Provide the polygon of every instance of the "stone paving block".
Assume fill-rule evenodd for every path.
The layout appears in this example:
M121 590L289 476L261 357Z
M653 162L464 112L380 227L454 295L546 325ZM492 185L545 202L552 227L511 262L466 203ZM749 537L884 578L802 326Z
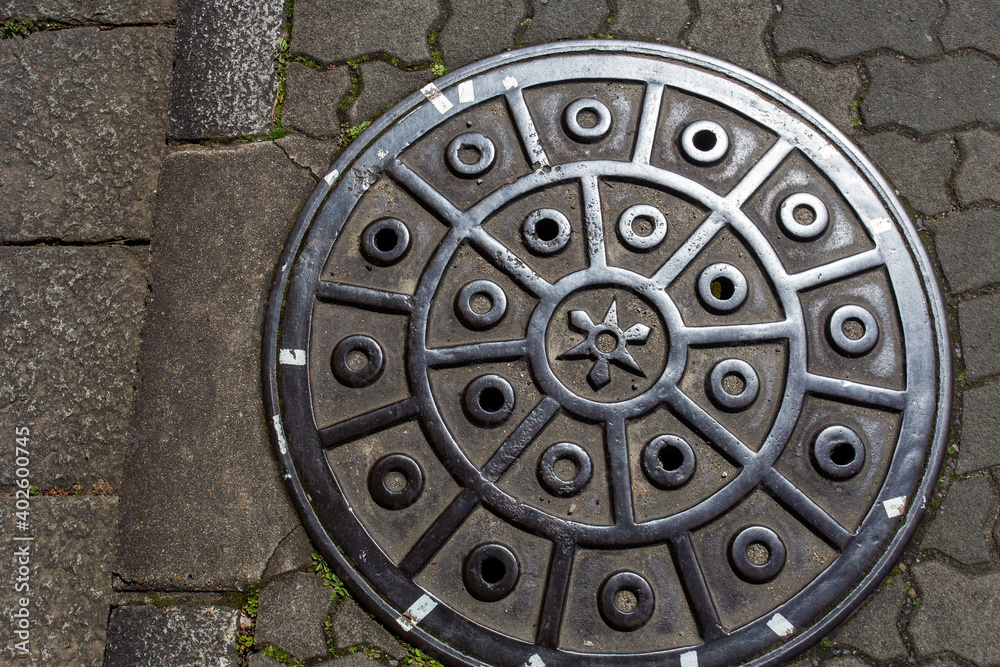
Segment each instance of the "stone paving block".
M824 667L867 667L867 663L858 657L853 655L842 655L823 660L819 663Z
M563 39L582 38L599 33L606 33L608 29L607 19L610 14L607 3L603 0L531 0L533 15L530 23L525 29L523 38L527 44L535 44Z
M694 19L694 25L686 38L687 44L697 50L731 62L772 80L776 79L776 72L767 52L764 40L764 34L775 5L769 0L705 0L699 2L699 13Z
M324 623L332 604L330 597L331 590L324 585L322 577L318 574L297 572L290 574L266 586L260 593L254 638L256 647L272 644L283 649L299 660L310 660L328 655L324 635Z
M835 644L845 644L860 650L880 662L906 657L908 651L897 630L896 621L905 599L906 591L901 577L896 577L891 584L884 586L874 593L859 611L832 636Z
M352 599L345 599L338 606L334 614L331 629L332 640L335 648L342 649L360 646L369 646L377 649L396 659L401 659L407 654L400 642L366 613Z
M339 64L357 56L387 54L412 64L431 60L431 53L427 39L430 32L440 18L441 7L437 0L410 0L403 11L398 3L376 0L297 0L294 9L294 25L291 47L292 55L304 55L326 64Z
M174 20L177 0L0 0L0 22L15 21L26 21L44 19L65 24L100 24L105 25L166 23Z
M269 560L262 577L266 581L272 580L284 574L297 570L301 570L312 566L312 555L315 550L302 526L296 526L288 535L283 538Z
M124 28L108 31L86 28L40 32L23 39L0 40L0 187L4 199L0 211L0 242L21 242L39 239L60 239L64 241L98 241L123 238L144 239L149 237L165 129L164 121L170 72L173 30L158 28Z
M0 335L6 346L0 369L0 428L7 434L22 426L31 430L31 484L45 490L80 484L86 487L107 482L113 488L118 487L134 382L147 286L145 249L120 247L0 247ZM0 466L0 490L9 491L15 479L12 465Z
M215 606L191 607L181 606L160 608L152 606L126 606L113 609L108 626L108 644L103 667L198 667L210 665L214 667L236 667L239 663L236 643L239 610Z
M677 42L691 15L690 8L686 0L616 0L615 5L615 12L608 32L619 37L646 40L673 44Z
M831 2L827 0L786 0L782 5L782 9L774 31L774 42L778 56L803 51L813 53L829 61L846 60L884 47L914 58L932 57L939 53L932 36L935 22L944 10L939 0L901 0L890 3L868 2Z
M178 0L175 67L170 92L168 135L181 139L197 139L271 133L278 82L275 57L285 24L284 0Z
M929 63L908 63L889 56L878 56L864 61L870 76L869 91L861 106L864 121L870 129L896 123L911 128L919 133L932 133L979 122L994 125L1000 123L1000 65L973 55L963 55Z
M261 652L252 654L247 658L248 667L279 667L283 664Z
M334 160L341 151L338 142L327 140L316 140L296 132L293 132L274 142L283 149L291 160L300 166L307 169L317 178L325 176Z
M112 575L114 525L117 512L117 498L106 496L36 497L30 498L29 519L31 527L27 532L15 530L15 507L12 498L0 504L0 547L3 551L0 609L5 621L0 625L0 663L27 667L58 665L100 666L104 653ZM14 651L14 644L22 639L13 636L11 613L20 608L19 599L27 598L30 617L30 657ZM17 550L26 546L30 560L29 591L15 591ZM34 535L34 542L15 541L14 536Z
M404 71L382 61L370 61L361 64L358 69L361 82L361 92L358 98L348 109L348 116L351 124L357 125L365 121L371 121L384 113L393 105L419 89L424 85L435 78L431 70Z
M833 66L818 63L806 58L797 58L780 64L781 72L790 89L801 97L815 109L831 121L842 131L849 135L853 133L851 122L850 104L861 89L862 83L857 66L852 64Z
M129 548L119 551L116 570L121 578L120 587L133 590L240 590L258 581L277 544L297 524L277 474L261 408L259 357L265 302L275 264L292 225L315 183L307 171L294 165L274 143L255 143L224 150L190 149L174 153L165 160L157 213L157 231L152 244L151 298L140 357L140 377L125 462L119 530Z
M997 11L996 3L992 0L949 0L947 13L939 30L939 38L944 48L949 51L965 48L975 48L991 54L995 57L1000 57L1000 15Z
M929 660L922 663L920 667L964 667L961 664L951 657L947 655L943 655L941 656L937 656Z
M959 324L966 367L967 381L974 382L1000 372L1000 294L992 294L965 301L959 305Z
M934 233L936 251L952 293L958 294L1000 282L1000 212L991 208L965 212L933 221L929 224Z
M913 569L923 602L913 614L909 633L919 656L927 656L947 651L983 667L1000 664L1000 643L996 640L1000 632L1000 573L967 575L945 564L935 561L918 564Z
M318 71L298 62L291 62L288 66L286 85L286 96L282 119L283 124L317 138L332 137L340 134L340 122L338 116L338 105L351 89L351 81L348 67L344 66L333 69Z
M955 162L955 156L949 141L943 138L922 142L917 142L895 132L884 132L873 135L858 137L857 141L884 175L889 179L898 192L915 210L929 215L950 210L951 206L946 183Z
M1000 414L995 407L1000 404L1000 384L989 384L967 389L964 394L963 403L962 430L960 444L960 451L956 468L957 475L1000 465Z
M444 62L453 69L514 47L514 35L529 11L525 0L494 0L486 4L478 0L450 0L448 18L439 35L439 44Z
M991 559L989 537L997 507L997 499L990 487L988 480L981 474L968 479L955 481L950 488L937 515L929 526L921 545L921 549L936 549L966 564L986 563Z
M964 207L976 202L990 200L1000 204L1000 136L981 129L975 129L958 135L957 140L962 159L954 185L959 200Z

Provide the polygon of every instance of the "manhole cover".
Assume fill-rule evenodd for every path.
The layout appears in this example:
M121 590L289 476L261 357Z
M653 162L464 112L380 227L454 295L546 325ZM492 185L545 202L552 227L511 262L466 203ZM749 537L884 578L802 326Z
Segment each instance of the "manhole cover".
M458 665L706 665L778 663L809 646L848 614L884 577L914 530L939 469L950 401L948 337L940 299L915 229L866 159L816 114L775 86L736 68L693 53L637 43L588 41L552 45L505 54L446 76L396 107L355 142L309 201L283 254L271 298L264 352L267 399L284 476L310 534L361 602L409 640Z

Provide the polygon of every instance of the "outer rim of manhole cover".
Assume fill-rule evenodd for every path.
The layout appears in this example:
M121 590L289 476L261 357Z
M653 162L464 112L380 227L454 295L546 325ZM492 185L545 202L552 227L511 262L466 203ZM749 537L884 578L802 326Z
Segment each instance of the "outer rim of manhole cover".
M502 54L452 72L400 103L370 127L342 154L307 202L291 232L279 262L269 298L262 347L263 392L271 439L287 490L313 542L355 596L366 607L413 644L447 662L465 665L497 664L534 667L588 663L661 664L691 667L742 662L752 665L779 665L816 643L861 604L890 571L917 528L935 484L943 460L950 421L952 377L951 348L946 313L931 264L917 232L890 187L871 164L835 127L799 100L767 80L722 61L685 50L639 42L586 40L549 44ZM409 589L393 601L351 564L368 558L361 523L339 528L345 552L331 537L320 516L336 521L339 500L325 496L335 486L305 486L293 456L301 441L319 442L315 424L279 393L279 382L298 399L311 395L305 345L279 345L279 340L308 341L309 323L283 321L286 311L304 312L304 301L312 302L314 288L295 291L295 275L321 269L327 257L307 250L309 230L329 225L330 215L320 216L332 190L349 180L340 175L349 174L366 190L379 174L354 163L377 148L381 161L388 131L424 106L445 115L451 107L471 101L458 83L489 73L506 88L519 86L507 72L528 61L555 56L606 56L616 54L693 67L735 83L770 104L776 103L808 123L827 144L818 151L842 154L872 190L892 219L864 222L870 235L895 228L903 241L886 242L886 252L905 248L922 284L906 288L920 296L906 295L931 312L925 336L934 338L932 350L918 359L907 343L906 364L938 366L923 384L897 393L905 398L898 410L933 425L933 437L913 435L919 442L903 455L894 450L891 468L898 488L914 489L904 499L886 496L886 481L875 504L887 524L872 528L873 509L857 531L884 541L882 551L864 545L864 540L844 539L834 563L846 562L853 568L828 566L800 592L762 616L725 634L701 625L701 644L642 654L583 654L512 638L470 622L426 594L409 579ZM619 403L635 414L646 408L638 400ZM640 327L618 335L643 340L647 332ZM583 543L601 544L601 530L589 532ZM623 272L615 286L633 280L631 272ZM787 222L788 233L811 234ZM610 310L604 324L618 327ZM437 125L439 119L422 128L424 134ZM584 409L602 409L585 401ZM804 601L813 594L821 603ZM563 550L553 545L556 560ZM397 154L410 143L396 145ZM343 220L332 233L335 239Z

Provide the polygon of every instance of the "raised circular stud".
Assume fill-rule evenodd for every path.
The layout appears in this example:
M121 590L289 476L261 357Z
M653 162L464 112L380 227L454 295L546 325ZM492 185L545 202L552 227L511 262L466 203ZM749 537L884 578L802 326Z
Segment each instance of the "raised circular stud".
M723 127L714 121L701 120L689 124L682 133L680 142L682 151L691 161L701 164L710 164L718 161L727 153L730 144L729 135Z
M463 581L468 592L478 600L489 602L500 600L508 595L515 587L519 578L519 563L509 548L499 544L492 543L479 545L465 559L463 570Z
M509 382L499 375L482 375L471 382L465 390L464 405L467 413L474 422L484 426L493 426L501 423L509 417L515 404L515 393Z
M598 141L610 132L612 125L612 114L606 105L601 101L591 98L580 98L569 104L565 109L564 118L565 127L569 135L578 142L589 143ZM580 121L580 115L592 116L596 119L593 125L584 126Z
M753 583L765 583L775 578L784 567L786 560L786 548L777 534L770 529L762 526L752 526L744 529L733 539L730 550L730 561L737 574L746 581Z
M829 223L829 212L824 202L818 197L810 193L800 192L788 196L779 207L778 219L782 229L790 236L799 240L810 240L822 235Z
M663 241L668 230L667 220L663 213L656 207L645 204L636 204L625 210L619 219L618 226L619 235L626 246L640 252L650 250ZM637 233L636 226L636 221L648 221L651 227L650 231L645 234Z
M562 497L568 497L578 494L590 481L593 469L591 458L583 448L573 443L564 442L549 446L538 460L537 474L540 484L551 494Z
M377 341L369 336L361 335L352 335L341 340L334 348L331 358L331 369L336 379L343 385L354 388L359 388L367 386L375 382L382 374L384 363L384 357L383 352Z
M747 280L741 271L731 264L725 263L714 263L703 270L698 280L697 287L698 295L706 307L717 313L726 313L734 311L745 302L749 291Z
M424 485L424 477L421 469L414 459L406 455L397 453L388 455L380 459L371 469L368 480L369 491L374 501L383 508L391 510L399 510L411 506L421 495Z
M734 411L744 409L753 403L758 396L760 385L757 373L749 363L739 359L727 359L717 363L709 375L708 390L712 400L720 407L726 410Z
M454 306L457 317L466 326L472 329L481 330L494 326L503 318L506 312L507 304L506 294L500 286L490 280L477 280L468 283L460 289L456 297Z
M387 217L375 221L367 226L362 233L360 239L360 248L364 257L374 264L382 266L389 266L401 260L409 250L411 242L410 234L406 225L397 218Z
M820 472L834 479L845 479L853 476L858 473L863 466L866 458L865 446L861 438L854 430L842 425L834 425L823 429L816 437L813 447L813 460Z
M568 218L561 212L555 209L543 208L534 211L528 215L522 227L522 237L525 244L532 253L540 255L552 255L562 250L570 242L571 228Z
M833 346L842 353L849 356L859 356L865 354L873 349L879 339L879 330L877 320L871 312L859 305L845 305L834 311L829 320L828 333Z
M449 167L459 176L470 178L479 176L487 172L493 164L497 152L491 139L482 133L474 132L468 132L457 136L449 144L446 150L446 156ZM472 159L468 163L464 158Z
M635 630L646 624L654 612L655 600L653 590L645 578L633 572L623 571L610 576L603 584L599 593L598 605L601 614L606 623L614 629L626 632Z
M648 479L656 486L664 489L680 487L688 481L694 473L696 468L696 458L693 449L683 438L675 435L661 435L654 438L644 447L642 458L642 464L643 470Z

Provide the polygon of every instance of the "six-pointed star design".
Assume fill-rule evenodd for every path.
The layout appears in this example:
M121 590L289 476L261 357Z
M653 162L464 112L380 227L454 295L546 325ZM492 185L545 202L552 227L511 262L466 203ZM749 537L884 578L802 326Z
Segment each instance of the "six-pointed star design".
M626 344L637 344L645 342L651 330L647 325L637 322L624 332L618 324L617 301L613 300L602 322L595 324L588 313L582 309L569 312L569 320L572 327L586 334L586 339L560 356L568 359L589 357L597 360L587 377L596 390L610 383L609 361L614 361L624 368L645 378L645 374L627 349ZM602 350L597 340L602 333L614 338L615 344L612 349Z

